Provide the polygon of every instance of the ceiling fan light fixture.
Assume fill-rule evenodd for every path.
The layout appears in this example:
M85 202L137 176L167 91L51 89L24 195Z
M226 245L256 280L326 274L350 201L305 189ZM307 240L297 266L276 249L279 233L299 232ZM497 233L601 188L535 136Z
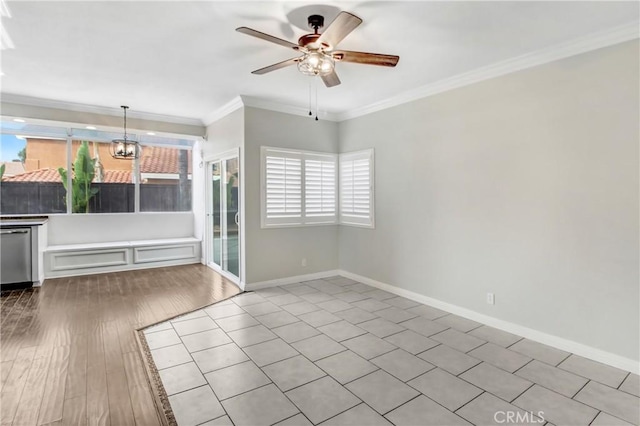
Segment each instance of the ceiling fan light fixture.
M299 61L297 65L300 72L306 75L313 76L320 76L327 75L333 72L335 66L335 62L332 56L321 51L312 51L305 54L303 58Z

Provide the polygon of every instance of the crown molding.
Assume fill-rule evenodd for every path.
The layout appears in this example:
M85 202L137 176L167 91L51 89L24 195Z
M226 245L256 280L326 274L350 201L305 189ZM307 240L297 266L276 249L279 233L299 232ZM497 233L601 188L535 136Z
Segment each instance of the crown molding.
M219 120L229 114L243 107L244 105L242 98L239 96L235 96L232 100L225 104L221 107L211 112L202 118L202 122L206 127Z
M306 117L309 118L309 108L305 107L290 105L276 102L260 98L243 95L240 95L245 106L253 107L263 109L279 112L295 115ZM318 118L327 121L338 121L338 118L337 114L326 111L320 110L318 112Z
M240 95L218 109L205 116L202 120L206 127L209 125L242 107L251 107L290 114L305 117L309 117L309 109L306 107L295 106L272 101L262 98L245 95ZM325 111L318 111L318 118L327 121L339 121L337 114Z
M451 90L525 69L617 44L636 39L640 36L640 20L634 22L542 49L483 67L426 85L413 90L407 91L382 101L341 113L337 115L338 121L342 121L358 117Z
M0 96L2 102L48 108L110 116L115 116L120 117L122 114L122 108L103 107L55 100L37 98L26 96L7 93L2 93ZM127 117L143 120L195 126L202 127L203 123L198 119L183 117L179 117L167 115L136 111L129 109L127 113Z

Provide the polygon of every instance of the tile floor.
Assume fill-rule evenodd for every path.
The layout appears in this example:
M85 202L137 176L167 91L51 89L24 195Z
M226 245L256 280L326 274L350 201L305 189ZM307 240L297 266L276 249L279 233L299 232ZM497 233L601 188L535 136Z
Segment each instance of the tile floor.
M639 376L501 331L342 277L333 277L247 293L145 330L145 335L177 421L181 426L196 425L465 425L508 424L507 415L520 420L518 424L585 425L639 425L640 397Z

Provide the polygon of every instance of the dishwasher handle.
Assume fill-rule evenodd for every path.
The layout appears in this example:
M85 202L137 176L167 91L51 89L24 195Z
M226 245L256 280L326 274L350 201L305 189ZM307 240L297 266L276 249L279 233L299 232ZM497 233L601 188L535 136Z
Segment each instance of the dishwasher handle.
M2 230L0 231L0 235L13 234L25 234L29 233L29 230L27 229L16 229L14 230Z

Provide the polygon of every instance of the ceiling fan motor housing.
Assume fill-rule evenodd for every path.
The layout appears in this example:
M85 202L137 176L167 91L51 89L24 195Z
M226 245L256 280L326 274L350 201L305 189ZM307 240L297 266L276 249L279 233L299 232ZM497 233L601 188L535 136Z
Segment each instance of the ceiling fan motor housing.
M319 44L317 42L320 37L320 34L308 34L301 36L298 40L298 44L301 46L306 47L310 49L318 49L321 47L325 49L329 48L329 45L325 43Z

